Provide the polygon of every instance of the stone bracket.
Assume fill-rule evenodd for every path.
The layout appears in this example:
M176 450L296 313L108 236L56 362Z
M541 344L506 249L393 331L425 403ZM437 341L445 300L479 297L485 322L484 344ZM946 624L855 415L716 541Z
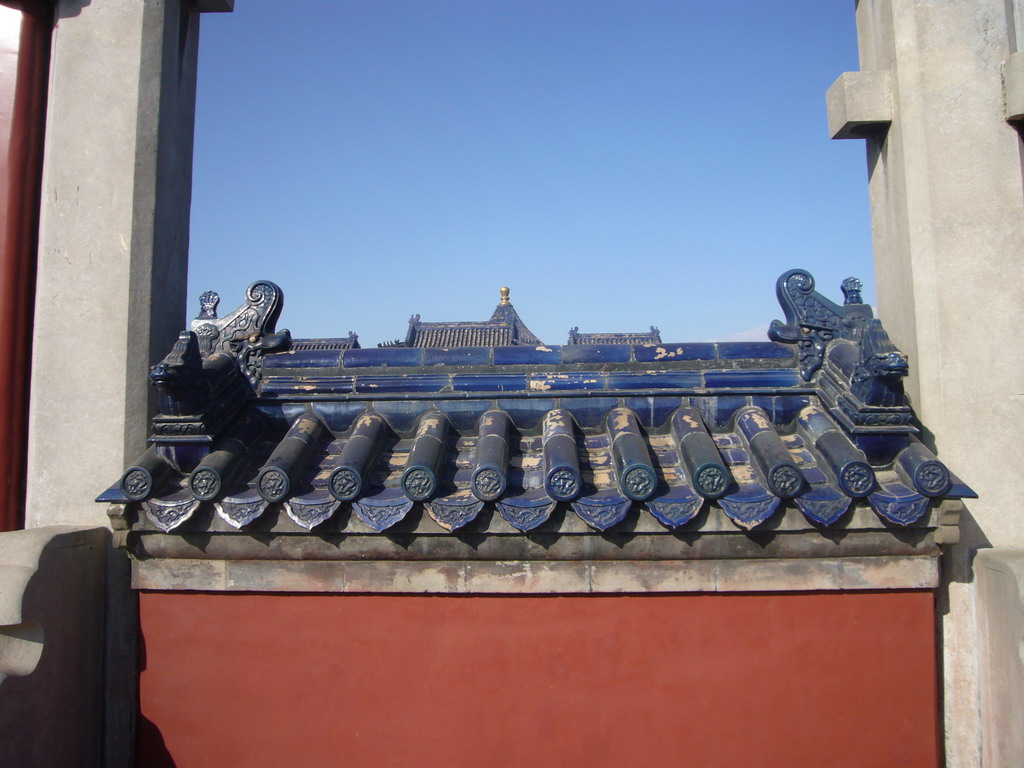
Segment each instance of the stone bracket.
M1024 121L1024 52L1011 53L1003 65L1003 86L1005 105L1005 112L1006 120L1010 122L1019 122Z
M826 100L830 136L834 139L858 139L887 130L893 119L893 105L891 75L888 70L844 72L827 91Z

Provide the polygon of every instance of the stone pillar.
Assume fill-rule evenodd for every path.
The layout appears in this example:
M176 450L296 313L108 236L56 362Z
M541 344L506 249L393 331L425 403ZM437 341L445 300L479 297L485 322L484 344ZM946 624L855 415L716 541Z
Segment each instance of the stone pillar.
M980 547L1024 546L1024 518L1019 511L1024 475L1015 469L1024 461L1024 446L1014 436L1024 430L1024 359L1016 320L1024 310L1024 283L1018 275L1024 241L1024 181L1020 137L1008 115L1003 83L1004 68L1016 48L1012 2L1004 0L859 0L856 5L861 71L840 76L828 93L829 121L833 138L866 138L879 314L895 342L911 356L912 376L908 389L920 418L933 431L921 437L981 495L968 503L960 543L945 558L947 588L940 593L945 650L944 675L947 761L950 766L982 765L984 728L979 716L973 554Z
M984 765L999 766L1019 765L1024 754L1024 658L1020 641L1024 634L1024 549L1002 548L979 552L975 564L978 588L981 710L987 726L983 746Z
M30 405L26 526L60 523L106 525L105 509L92 500L144 449L151 399L146 372L168 349L184 324L199 11L231 9L232 0L59 0L56 4L44 155Z

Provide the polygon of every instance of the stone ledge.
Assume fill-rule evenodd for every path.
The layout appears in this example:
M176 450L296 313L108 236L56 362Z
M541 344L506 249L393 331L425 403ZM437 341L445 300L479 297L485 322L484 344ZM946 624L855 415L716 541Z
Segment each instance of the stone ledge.
M893 119L892 88L890 71L843 72L827 91L826 100L830 136L834 139L857 139L887 129Z
M1010 54L1004 64L1003 71L1003 83L1005 106L1005 115L1007 120L1013 122L1024 121L1024 51Z
M532 594L825 591L895 589L934 589L938 584L938 558L927 556L864 557L742 560L638 561L285 561L156 559L133 561L133 588L160 591L223 591L345 593Z

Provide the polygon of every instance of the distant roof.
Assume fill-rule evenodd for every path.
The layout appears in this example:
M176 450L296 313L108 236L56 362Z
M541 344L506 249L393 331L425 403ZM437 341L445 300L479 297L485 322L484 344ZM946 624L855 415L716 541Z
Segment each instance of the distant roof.
M542 345L541 341L526 327L509 300L509 288L503 286L500 290L501 300L488 321L461 321L421 322L419 313L410 318L408 331L404 343L383 343L381 347L397 346L427 348L433 347L442 348L481 346L496 347L520 345Z
M329 339L293 339L290 349L297 351L304 351L321 350L319 351L357 349L361 348L358 338L358 335L350 331L348 336L339 338Z
M649 332L643 332L631 333L627 332L611 333L580 333L577 326L569 330L567 345L596 345L619 344L661 344L660 330L652 325Z

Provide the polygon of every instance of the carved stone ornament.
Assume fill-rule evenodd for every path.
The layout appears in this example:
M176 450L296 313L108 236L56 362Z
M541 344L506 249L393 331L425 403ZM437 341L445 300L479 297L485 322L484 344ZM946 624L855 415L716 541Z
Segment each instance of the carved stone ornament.
M785 465L776 467L771 471L769 481L772 490L787 498L794 496L803 484L803 479L798 470L790 466Z
M249 493L246 498L226 499L215 505L216 513L232 527L239 528L252 522L261 516L267 508L268 503L254 493Z
M878 427L908 427L914 418L910 407L880 408L867 407L858 399L849 394L842 394L836 401L839 408L853 426Z
M874 473L870 466L862 462L852 462L842 470L839 480L844 491L853 497L861 497L866 495L874 488L875 482Z
M186 521L199 507L200 501L191 497L182 499L152 500L142 502L142 507L153 524L160 530L166 532L172 530Z
M435 481L433 475L425 470L421 469L413 469L406 474L402 482L404 491L409 498L414 501L422 501L428 499L433 493L435 489Z
M830 526L845 514L851 503L851 499L847 496L833 491L826 486L825 488L816 488L810 492L795 498L795 504L806 517L821 525Z
M850 277L844 283L847 287L847 304L840 306L815 291L813 277L806 270L794 269L786 272L777 280L776 293L786 319L785 323L778 320L772 322L768 334L773 341L797 345L800 368L804 380L809 381L822 364L826 347L835 338L856 339L873 315L870 305L851 302L860 298L858 290L851 290L855 285Z
M497 502L498 512L503 519L515 528L521 531L530 531L548 520L555 507L556 503L546 497L542 500L525 500L521 502L514 498L507 498Z
M491 500L495 499L500 494L504 487L502 477L498 471L488 468L478 472L473 481L476 490L480 498Z
M126 496L131 500L140 500L148 496L152 489L152 476L147 472L141 469L134 469L126 474L122 482L122 486Z
M380 532L389 528L404 519L412 507L412 502L407 500L387 505L368 504L365 500L354 502L354 508L359 518L374 530Z
M668 501L659 499L647 502L648 509L655 518L664 525L670 528L674 528L687 522L697 515L705 500L694 493L691 499L684 501Z
M355 470L347 467L342 467L332 473L329 481L330 489L337 499L347 501L353 499L358 494L362 487L362 483L361 479Z
M697 471L694 481L697 490L703 495L709 497L716 497L722 494L728 485L729 479L727 475L720 466L709 465L701 468Z
M916 494L910 497L898 499L885 496L879 493L873 493L868 497L871 505L880 516L889 521L902 526L910 525L922 517L928 508L929 499Z
M916 471L914 477L914 482L923 492L935 495L943 494L949 487L951 480L948 469L938 461L929 461L922 464Z
M190 486L196 497L205 500L210 500L219 493L221 486L221 481L218 473L210 469L200 469L194 473L190 479Z
M443 528L449 531L457 530L475 519L483 507L483 502L467 494L468 498L452 498L438 499L425 504L430 517Z
M311 529L329 519L337 510L340 506L340 502L331 497L325 499L319 498L315 500L305 500L298 498L294 498L282 505L289 517L304 529Z
M857 278L853 277L848 277L841 283L841 289L844 295L844 305L863 304L861 293L863 286L863 282Z
M860 340L860 359L851 378L850 393L866 405L876 407L899 407L905 405L903 382L909 371L909 363L906 355L897 349L878 320L870 320L866 326Z
M625 476L624 481L625 488L633 499L643 499L653 492L656 484L656 478L651 470L639 466L628 471Z
M770 495L766 497L744 500L737 494L736 498L723 497L719 502L723 510L730 519L741 527L749 530L759 525L772 516L780 502L780 498Z
M262 372L263 358L267 352L287 349L291 341L290 331L275 332L277 320L283 307L283 292L276 284L265 280L252 283L246 291L246 302L223 318L216 318L216 306L220 296L209 290L201 296L200 314L192 321L191 330L197 337L200 355L205 358L219 352L235 357L241 371L253 386L257 385Z
M220 300L220 295L209 289L200 295L200 312L197 318L206 318L217 319L217 314L216 310Z
M268 501L274 502L283 500L287 494L290 486L289 478L286 473L276 467L266 470L259 479L259 489L263 497Z
M624 497L619 496L613 499L603 499L595 503L589 499L575 500L571 505L576 514L589 526L599 531L603 531L619 523L625 518L632 506L632 502Z
M195 333L187 331L181 333L169 353L150 371L150 380L160 393L160 413L170 416L180 416L200 414L206 409L210 401L211 393L209 383L204 375L199 341Z
M549 481L550 491L553 497L559 500L568 500L576 496L579 490L579 481L577 475L573 472L567 469L558 469L550 476Z

